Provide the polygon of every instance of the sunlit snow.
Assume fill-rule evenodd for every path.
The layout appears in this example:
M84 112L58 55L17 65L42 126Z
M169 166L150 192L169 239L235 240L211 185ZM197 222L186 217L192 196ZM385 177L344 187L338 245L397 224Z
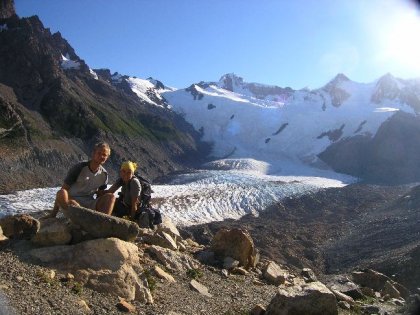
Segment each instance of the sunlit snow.
M61 67L64 69L79 69L80 67L80 62L71 60L68 54L66 54L66 56L62 55Z

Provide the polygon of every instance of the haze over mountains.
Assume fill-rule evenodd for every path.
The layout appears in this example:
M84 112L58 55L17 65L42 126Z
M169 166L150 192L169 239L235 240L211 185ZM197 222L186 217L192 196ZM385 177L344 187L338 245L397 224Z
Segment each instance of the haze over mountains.
M174 171L201 164L205 159L248 158L268 162L267 173L287 174L296 171L296 165L304 165L309 175L311 167L330 168L371 182L384 183L401 183L417 181L420 177L420 165L417 161L420 151L420 126L417 114L420 109L420 81L399 79L387 74L372 83L364 84L352 81L340 73L322 88L315 90L295 90L255 83L248 83L235 74L226 74L217 82L200 82L183 89L169 88L156 79L141 79L111 72L106 69L91 69L59 33L51 34L36 16L20 19L16 15L11 1L2 0L2 15L0 19L0 104L2 115L0 122L0 191L4 191L59 184L69 165L87 156L93 142L101 138L111 143L113 152L109 168L114 175L122 159L138 160L142 172L153 178Z

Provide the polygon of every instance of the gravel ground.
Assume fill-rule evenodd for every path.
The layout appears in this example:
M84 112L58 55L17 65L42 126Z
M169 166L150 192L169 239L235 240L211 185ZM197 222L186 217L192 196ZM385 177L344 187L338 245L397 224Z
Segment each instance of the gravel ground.
M0 250L0 314L87 314L83 306L84 302L89 306L91 314L121 314L116 305L119 301L118 297L99 293L84 287L80 288L77 283L64 281L65 275L57 273L54 279L48 278L52 270L22 261L17 250L18 246L10 245ZM183 314L245 314L258 303L266 307L276 292L275 286L262 283L258 281L259 275L252 272L246 276L238 275L230 275L226 279L219 269L204 265L200 270L200 276L195 279L207 287L212 297L206 297L192 290L189 284L192 278L185 273L172 274L177 281L173 283L167 283L151 275L155 283L152 293L154 300L154 305L147 305L136 302L131 302L136 308L136 314L167 314L171 311ZM143 261L151 267L156 262L144 256Z

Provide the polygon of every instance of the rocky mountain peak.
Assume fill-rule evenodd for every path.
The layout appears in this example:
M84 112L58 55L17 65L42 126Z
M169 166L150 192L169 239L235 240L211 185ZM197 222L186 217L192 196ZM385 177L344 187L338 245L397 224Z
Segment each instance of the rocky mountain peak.
M342 88L340 87L341 83L351 81L348 77L341 73L338 73L324 88L325 92L326 91L330 94L331 98L331 102L333 106L337 107L341 106L342 103L350 97L350 94Z
M376 89L373 95L372 96L372 102L377 103L381 102L381 100L386 99L394 100L395 99L400 96L401 91L400 90L400 85L397 78L395 78L392 74L388 73L387 73L378 80L376 84Z
M0 19L6 19L16 15L14 0L0 0Z
M350 81L350 80L347 76L342 73L338 73L327 85L335 85L339 84L343 82Z
M230 91L234 91L234 87L237 86L243 85L244 83L243 78L238 76L233 73L229 73L222 76L219 81L219 85L220 87Z

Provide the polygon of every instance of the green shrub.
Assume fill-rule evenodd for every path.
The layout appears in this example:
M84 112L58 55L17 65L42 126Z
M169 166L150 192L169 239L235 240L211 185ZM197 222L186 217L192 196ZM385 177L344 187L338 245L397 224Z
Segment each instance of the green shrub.
M198 269L188 269L186 273L187 273L187 276L193 279L201 278L203 275L202 271L201 271Z

